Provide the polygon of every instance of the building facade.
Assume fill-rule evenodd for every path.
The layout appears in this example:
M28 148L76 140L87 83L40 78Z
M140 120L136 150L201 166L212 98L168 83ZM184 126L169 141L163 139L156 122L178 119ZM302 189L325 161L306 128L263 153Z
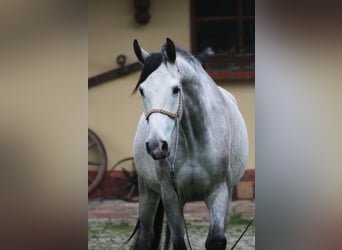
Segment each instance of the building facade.
M145 1L108 0L88 1L88 73L89 78L119 67L116 60L119 55L124 55L126 59L125 66L137 62L133 49L133 40L137 39L142 47L148 51L159 51L166 38L170 38L181 48L191 51L196 37L193 25L194 5L196 1L184 0L167 1L151 0ZM133 155L133 140L138 121L142 112L142 104L139 95L131 95L139 77L139 70L88 89L88 125L100 138L103 143L107 153L108 163L107 168L109 169L119 160ZM255 112L254 71L244 72L217 71L210 69L216 83L231 92L236 98L247 125L250 145L247 169L255 169L255 150L254 146L255 132ZM137 22L137 15L142 15L142 19L146 18L146 9L149 14L148 22L144 25Z

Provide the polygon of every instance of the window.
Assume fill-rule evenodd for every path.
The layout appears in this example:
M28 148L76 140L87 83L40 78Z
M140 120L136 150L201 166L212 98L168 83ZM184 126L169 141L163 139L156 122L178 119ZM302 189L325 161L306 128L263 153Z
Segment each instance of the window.
M196 55L203 55L203 52L210 48L211 53L203 59L202 63L209 73L217 80L224 79L254 79L255 27L255 16L254 0L191 0L191 40L192 52Z

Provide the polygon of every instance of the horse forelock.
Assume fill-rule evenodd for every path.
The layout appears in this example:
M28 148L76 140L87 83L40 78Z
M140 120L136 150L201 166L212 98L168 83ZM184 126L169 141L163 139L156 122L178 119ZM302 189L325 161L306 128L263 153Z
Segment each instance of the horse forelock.
M164 55L161 53L151 53L151 55L145 60L141 74L137 84L133 92L136 92L140 84L146 80L150 74L152 74L162 63L166 61Z

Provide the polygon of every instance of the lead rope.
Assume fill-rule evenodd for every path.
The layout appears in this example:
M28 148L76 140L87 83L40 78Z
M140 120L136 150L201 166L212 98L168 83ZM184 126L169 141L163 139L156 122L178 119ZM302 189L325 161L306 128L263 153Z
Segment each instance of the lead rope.
M238 239L234 244L231 249L232 250L233 250L244 235L248 229L251 224L252 224L254 220L254 216L246 227L244 231L242 233Z
M171 179L172 185L174 189L177 196L180 212L183 218L184 227L187 239L187 240L190 250L192 250L192 249L188 232L184 216L183 212L181 208L181 201L177 186L175 174L175 163L177 156L178 152L179 132L179 117L182 100L181 92L180 90L179 100L180 106L179 104L179 109L177 112L178 115L175 120L176 120L176 129L175 148L175 153L171 164L168 158L167 161L169 168Z

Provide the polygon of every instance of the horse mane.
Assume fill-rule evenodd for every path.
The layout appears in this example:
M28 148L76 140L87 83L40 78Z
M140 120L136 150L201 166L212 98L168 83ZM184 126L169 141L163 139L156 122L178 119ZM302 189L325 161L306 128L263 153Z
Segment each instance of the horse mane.
M184 59L190 64L194 67L201 66L201 64L195 56L194 56L189 52L180 48L176 47L176 53L178 57L180 55Z

